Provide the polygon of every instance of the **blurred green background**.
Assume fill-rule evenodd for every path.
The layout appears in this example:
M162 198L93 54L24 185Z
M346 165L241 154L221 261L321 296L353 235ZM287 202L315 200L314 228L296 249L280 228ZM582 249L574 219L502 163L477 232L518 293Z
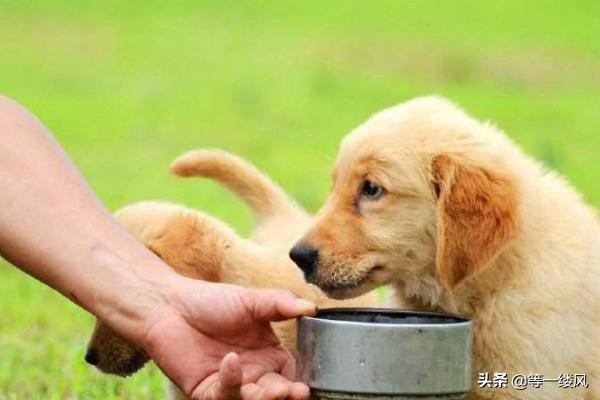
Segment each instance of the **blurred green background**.
M0 91L24 104L39 116L58 137L103 200L113 210L129 202L147 198L173 200L206 210L245 232L251 225L250 215L237 200L212 183L177 179L167 174L168 163L181 152L196 147L221 147L242 155L273 176L306 207L315 211L325 198L329 182L328 171L341 137L373 112L419 94L439 93L454 99L478 117L493 120L529 152L568 177L594 206L600 205L600 184L597 179L600 144L600 2L596 1L295 1L232 2L228 1L42 1L0 0ZM8 265L0 261L0 399L135 399L162 398L163 382L153 366L126 380L102 376L86 366L82 358L92 319L70 303Z

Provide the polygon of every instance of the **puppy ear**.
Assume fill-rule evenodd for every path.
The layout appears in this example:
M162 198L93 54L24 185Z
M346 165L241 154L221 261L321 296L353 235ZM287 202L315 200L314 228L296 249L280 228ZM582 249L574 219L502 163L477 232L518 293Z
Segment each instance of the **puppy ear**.
M516 234L518 216L517 203L517 189L515 184L507 175L489 168L477 166L445 155L438 155L432 159L431 177L434 193L437 199L437 239L436 270L438 278L447 289L451 290L467 277L473 274L485 266L500 252Z
M225 250L231 240L217 230L219 222L208 218L200 218L195 215L183 214L173 216L170 224L163 234L152 240L147 241L146 246L179 274L195 279L216 282L221 281L222 264ZM224 232L226 227L222 223Z

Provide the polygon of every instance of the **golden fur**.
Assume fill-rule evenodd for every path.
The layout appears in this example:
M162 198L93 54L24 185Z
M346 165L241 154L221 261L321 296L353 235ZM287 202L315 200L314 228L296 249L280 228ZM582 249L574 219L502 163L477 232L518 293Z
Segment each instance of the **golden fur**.
M244 160L221 151L213 150L188 152L173 163L172 169L175 174L182 176L208 176L224 184L243 198L256 213L257 223L251 240L241 238L223 222L195 210L162 202L142 202L127 206L116 213L115 218L138 239L159 256L177 272L191 278L230 283L244 286L289 289L299 296L314 302L320 307L347 306L371 306L375 304L374 294L368 294L357 299L344 301L329 300L317 287L306 284L300 272L288 256L289 249L302 231L310 222L309 215L288 198L279 187ZM98 320L87 349L95 352L100 370L119 375L129 375L143 366L149 359L144 351L117 335ZM274 328L287 349L293 353L295 349L295 321L274 323ZM170 398L186 398L171 384Z
M490 124L477 121L446 100L434 96L411 100L377 114L344 138L333 171L333 188L325 204L300 242L318 249L318 261L311 280L331 296L342 299L360 295L384 283L393 287L392 304L408 302L411 306L464 314L474 322L474 390L468 399L600 399L600 229L597 216L565 181L523 153L501 132ZM547 382L542 387L525 390L478 388L477 372L505 372L509 375L539 373L548 378L557 378L560 373L587 373L589 389L559 389L556 383ZM360 191L366 179L386 189L379 198L370 198Z

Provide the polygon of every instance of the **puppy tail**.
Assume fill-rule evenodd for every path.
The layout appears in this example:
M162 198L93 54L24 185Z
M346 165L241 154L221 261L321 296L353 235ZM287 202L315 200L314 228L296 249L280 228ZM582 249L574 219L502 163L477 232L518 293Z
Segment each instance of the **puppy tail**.
M298 205L286 195L284 191L268 177L259 171L255 166L243 159L225 151L213 149L195 150L185 153L174 160L170 166L171 172L180 177L194 177L198 176L210 178L219 182L235 193L249 205L258 218L284 214L297 214L302 212Z

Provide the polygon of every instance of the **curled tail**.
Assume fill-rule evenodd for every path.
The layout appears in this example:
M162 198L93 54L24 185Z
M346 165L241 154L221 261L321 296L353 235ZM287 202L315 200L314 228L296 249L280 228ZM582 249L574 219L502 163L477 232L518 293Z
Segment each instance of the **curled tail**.
M201 176L214 179L225 186L245 201L259 218L279 215L303 213L296 203L290 199L280 187L250 163L237 156L221 150L209 149L207 150L196 150L185 153L173 161L171 165L171 170L175 175L183 177Z

